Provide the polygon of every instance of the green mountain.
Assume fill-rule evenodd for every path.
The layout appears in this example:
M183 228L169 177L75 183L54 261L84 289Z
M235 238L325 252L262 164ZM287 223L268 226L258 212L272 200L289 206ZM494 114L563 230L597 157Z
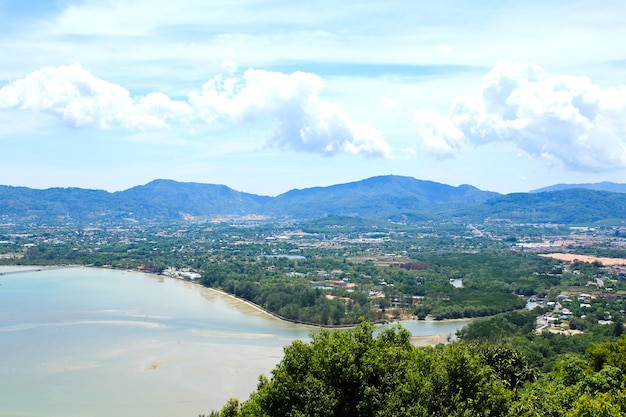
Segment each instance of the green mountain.
M139 217L148 218L162 218L175 219L184 216L202 217L220 215L242 215L263 212L264 205L269 202L272 198L236 191L224 185L220 185L193 183L182 183L170 180L155 180L145 185L114 193L121 210Z
M456 187L429 181L423 181L408 177L390 175L370 178L361 181L324 187L319 187L290 191L275 198L271 205L271 212L275 215L300 218L318 218L330 215L355 216L371 218L384 218L404 215L430 217L435 213L484 202L500 194L482 191L472 186L464 185Z
M506 218L516 222L533 223L544 223L548 222L570 224L583 223L587 224L592 223L618 221L626 220L626 194L575 188L559 191L535 193L515 193L501 196L475 208L473 215L478 215L479 218L486 217ZM474 211L470 209L467 214Z
M100 190L91 190L76 188L53 188L42 190L20 187L0 186L0 216L4 217L39 220L51 220L70 217L74 216L100 218L116 217L118 209L113 203L114 199L110 193Z
M125 219L167 221L195 218L211 218L221 216L259 215L272 218L291 219L314 219L329 216L346 216L409 222L456 219L461 221L480 222L488 218L508 219L515 222L550 222L571 224L626 220L626 193L616 193L579 188L537 193L518 193L505 195L481 190L469 185L453 186L407 177L389 175L371 178L351 183L289 191L276 197L270 197L240 192L223 185L184 183L168 180L156 180L144 185L114 193L76 188L55 188L39 190L22 187L0 186L0 221L56 222L61 221L99 222Z

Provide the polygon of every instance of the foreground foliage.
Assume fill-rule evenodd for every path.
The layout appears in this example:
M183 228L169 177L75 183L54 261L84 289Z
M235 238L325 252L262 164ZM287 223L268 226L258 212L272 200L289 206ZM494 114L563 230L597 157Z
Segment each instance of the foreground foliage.
M286 348L284 359L273 371L271 379L261 378L256 392L243 404L231 400L218 415L225 416L420 416L442 415L453 416L478 415L503 415L514 395L514 391L521 382L532 377L522 362L520 369L526 370L520 374L496 366L491 367L486 364L499 354L516 363L515 352L507 348L484 349L478 345L454 344L441 348L416 348L411 344L409 331L401 328L387 329L375 337L371 324L361 324L351 331L323 331L314 335L311 344L296 341Z
M375 336L372 325L363 322L354 329L341 331L323 331L313 335L310 343L296 341L286 348L284 358L272 372L271 378L261 377L256 391L244 403L232 398L219 412L210 413L213 417L260 416L500 416L623 416L626 412L625 372L626 368L626 337L618 341L591 345L585 356L571 354L561 357L551 372L541 375L535 367L531 366L522 352L506 344L471 343L459 342L444 346L420 348L412 346L409 332L401 327L383 330Z
M623 334L623 322L618 312L614 313L616 317L614 325L594 324L585 329L583 333L571 335L553 333L547 330L539 334L534 331L534 326L538 312L525 310L521 310L497 315L487 318L482 318L474 320L456 333L462 341L469 342L507 343L522 351L530 364L545 373L550 372L562 356L568 354L575 354L581 356L593 345L614 341Z

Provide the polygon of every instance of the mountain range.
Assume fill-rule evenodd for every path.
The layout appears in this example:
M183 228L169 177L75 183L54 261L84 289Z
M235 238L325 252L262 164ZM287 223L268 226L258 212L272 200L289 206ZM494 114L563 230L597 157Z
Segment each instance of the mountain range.
M484 191L470 185L453 186L401 176L388 175L370 178L360 181L324 187L295 189L275 197L261 196L234 190L224 185L176 182L171 180L158 180L122 191L111 193L106 191L75 188L54 188L40 190L23 187L0 186L0 220L48 222L73 220L83 222L116 221L123 219L173 221L185 219L204 219L228 216L246 216L255 215L269 218L302 220L337 215L410 222L441 220L483 221L487 218L500 218L518 222L584 223L626 220L626 194L580 187L563 187L554 191L506 194Z
M599 183L593 183L571 184L558 184L534 190L531 191L531 193L545 192L550 191L559 191L569 189L573 189L577 188L612 192L621 193L626 193L626 184L621 184L610 182L601 182Z

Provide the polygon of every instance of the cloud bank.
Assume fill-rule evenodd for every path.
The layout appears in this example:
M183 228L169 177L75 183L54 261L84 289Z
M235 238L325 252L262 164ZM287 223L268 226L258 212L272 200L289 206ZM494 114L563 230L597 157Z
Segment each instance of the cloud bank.
M360 154L369 157L384 157L390 154L389 146L380 132L371 126L354 122L335 104L321 99L319 94L324 85L323 81L314 74L299 72L290 74L250 69L244 72L242 77L225 77L220 74L207 81L199 91L190 91L187 101L176 101L161 93L151 93L144 96L132 97L129 91L120 86L96 77L78 64L68 66L44 67L0 89L0 109L18 109L52 114L70 126L106 129L144 129L159 128L199 121L210 125L220 123L232 125L271 121L274 127L267 142L267 146L331 156L340 153Z
M200 92L191 92L189 99L190 103L201 112L202 116L209 121L216 117L225 117L237 123L251 122L268 118L275 120L276 124L268 145L292 150L332 155L338 153L360 154L374 157L379 156L383 157L389 155L389 147L380 132L368 125L356 123L346 116L338 106L320 99L319 92L324 86L323 81L315 74L300 72L289 74L260 70L248 69L241 79L232 77L224 79L220 76L214 78L205 84Z
M563 76L547 77L543 69L528 62L517 63L500 62L484 77L478 93L472 96L464 96L454 99L447 116L432 112L415 112L415 121L420 142L419 148L441 157L453 156L466 144L477 145L501 141L512 142L521 150L529 154L553 161L559 161L569 169L581 171L596 171L626 167L626 86L622 85L615 88L601 88L586 77Z
M52 67L44 67L13 83L0 88L0 109L12 108L49 113L58 117L66 124L76 127L92 127L105 129L118 127L143 129L155 127L163 127L167 125L168 120L175 120L185 116L190 110L186 103L173 101L161 93L151 93L142 97L131 97L129 91L117 85L98 78L77 64L68 66Z
M157 92L135 97L125 88L97 77L77 64L67 66L43 67L20 79L0 88L0 109L13 109L51 114L69 126L81 128L142 130L167 128L173 126L245 126L251 124L270 127L264 144L269 147L330 156L343 153L374 157L387 157L392 152L383 134L372 126L356 122L347 116L339 106L320 97L325 82L315 74L302 72L287 73L250 69L238 75L219 74L211 78L199 89L191 91L186 99L174 100L162 93ZM453 157L470 145L482 145L495 142L508 142L530 155L579 171L600 171L626 167L626 85L603 89L586 77L562 76L549 77L541 67L527 62L515 63L499 62L484 78L477 93L453 99L447 116L432 110L415 111L413 120L420 152L442 158ZM389 106L395 104L387 99Z

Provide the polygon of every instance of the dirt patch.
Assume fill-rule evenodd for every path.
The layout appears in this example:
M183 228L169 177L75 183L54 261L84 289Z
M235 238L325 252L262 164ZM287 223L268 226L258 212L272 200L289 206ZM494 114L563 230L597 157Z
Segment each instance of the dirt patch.
M550 253L548 254L539 254L539 256L552 258L554 259L571 262L576 261L590 263L598 262L604 266L626 265L626 259L622 258L612 258L598 257L585 255L562 253Z

